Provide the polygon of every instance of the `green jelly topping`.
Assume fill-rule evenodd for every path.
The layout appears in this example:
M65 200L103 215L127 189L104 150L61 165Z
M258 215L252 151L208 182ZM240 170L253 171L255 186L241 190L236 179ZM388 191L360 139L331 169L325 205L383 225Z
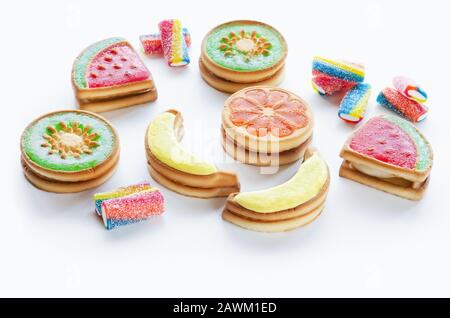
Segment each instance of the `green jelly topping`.
M99 119L85 114L73 112L64 112L54 114L39 120L26 130L22 138L23 150L29 159L41 167L53 170L74 172L95 167L107 159L111 154L116 144L115 134L105 122ZM90 147L86 146L80 147L87 152L81 152L78 158L68 152L64 159L59 150L52 154L48 153L52 150L51 142L43 136L51 137L57 134L61 136L65 134L63 125L60 123L64 123L67 128L80 130L84 131L87 126L87 132L90 137L90 141L94 143ZM75 136L75 140L84 140L81 136ZM75 129L75 123L77 124Z
M233 70L247 72L255 71L271 67L277 63L283 58L286 48L283 40L279 34L274 30L268 27L261 25L238 24L225 25L213 31L208 37L206 41L206 52L212 61L221 66ZM260 49L265 49L264 53L256 54L249 56L244 52L238 50L237 45L228 45L225 39L232 39L230 35L232 32L238 36L243 29L247 38L254 32L256 32L256 39L263 39L269 45Z
M87 88L86 74L86 70L89 64L94 57L100 52L106 48L120 42L124 41L126 40L122 38L117 37L111 38L95 43L87 48L82 53L77 59L74 66L74 78L76 85L80 88Z
M385 116L385 120L386 119L397 125L404 131L409 135L414 142L416 147L418 156L416 166L416 170L420 171L422 170L426 170L429 166L431 162L430 161L431 156L430 149L427 143L424 139L418 132L416 128L409 122L399 117L395 116Z

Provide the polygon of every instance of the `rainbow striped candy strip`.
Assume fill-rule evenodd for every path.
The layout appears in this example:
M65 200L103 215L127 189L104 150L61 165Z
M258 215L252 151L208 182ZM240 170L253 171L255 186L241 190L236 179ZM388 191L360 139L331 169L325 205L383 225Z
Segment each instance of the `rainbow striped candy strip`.
M164 20L159 23L159 28L161 37L161 41L164 55L167 61L169 66L174 67L187 66L190 62L190 60L186 43L183 34L181 22L177 19L170 19L168 20Z
M135 193L130 195L103 201L101 208L101 215L106 229L111 230L117 227L139 222L145 220L151 216L156 215L161 215L164 211L164 199L161 193L158 189L152 188Z
M156 34L141 35L140 38L141 43L145 54L150 55L162 55L164 54L161 41L161 37L159 33L154 33ZM184 39L188 48L191 46L191 36L187 28L183 28L182 30Z
M148 183L144 183L136 185L120 188L114 191L97 195L96 204L96 210L98 201L101 200L100 211L100 215L102 218L106 229L110 230L120 226L136 223L144 220L154 215L161 215L164 211L164 198L161 193L157 188L149 187ZM108 196L112 198L104 198Z
M363 119L366 107L368 103L371 92L371 85L363 83L359 83L346 93L346 94L341 102L340 107L338 112L338 116L342 119L347 122L354 123L354 124L358 123Z
M356 85L357 83L344 80L334 77L318 72L313 72L313 78L311 82L312 86L315 91L321 95L332 95L337 92L343 91L347 91ZM315 74L320 74L320 75L315 76Z
M351 82L359 83L364 81L365 72L363 66L353 63L343 61L327 59L316 55L313 59L313 63L312 68L313 72L313 76L319 76L322 74L337 78L343 80Z
M393 82L394 88L405 96L420 103L425 103L428 97L426 92L414 81L413 80L406 77L401 76L398 76L394 77Z
M118 198L126 196L142 191L151 189L155 189L157 188L152 188L148 182L144 182L137 184L119 188L109 192L100 193L94 194L93 199L95 202L95 210L100 217L101 213L101 208L103 201L115 198Z

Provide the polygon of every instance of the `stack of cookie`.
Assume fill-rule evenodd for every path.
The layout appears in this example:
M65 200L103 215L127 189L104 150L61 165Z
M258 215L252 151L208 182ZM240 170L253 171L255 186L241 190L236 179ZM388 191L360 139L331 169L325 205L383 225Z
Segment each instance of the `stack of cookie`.
M260 86L246 88L235 93L226 100L222 115L222 140L225 151L235 159L243 163L261 166L273 166L289 164L303 157L307 146L311 143L313 128L313 116L308 104L295 94L283 89L266 86Z
M374 117L354 132L343 146L340 155L344 160L340 169L340 176L410 200L420 200L426 190L433 162L433 153L430 145L426 139L416 127L407 121L396 116L383 115Z
M81 109L97 112L102 112L144 103L156 100L157 96L157 91L151 74L129 42L122 38L110 38L93 44L87 48L78 56L73 65L72 76L72 82L77 100Z
M205 37L202 44L202 50L199 65L202 78L211 86L226 93L233 93L246 87L258 85L278 85L282 80L285 61L287 54L287 45L282 35L274 28L261 22L243 20L234 21L219 25L209 32Z
M59 193L79 192L99 186L112 176L119 160L119 138L114 128L104 118L89 112L67 110L50 113L40 117L27 126L21 137L21 158L24 174L31 183L42 190Z
M270 232L277 232L291 230L307 224L315 220L320 214L324 207L328 191L330 177L328 168L324 160L316 153L312 151L307 151L304 161L295 175L288 181L282 184L272 188L259 191L232 194L228 197L226 205L222 215L223 219L241 227L255 231Z
M234 192L239 191L240 187L236 174L228 172L218 171L215 165L201 159L188 152L178 142L182 138L183 126L183 122L181 114L175 110L169 110L157 116L150 124L145 135L145 146L149 171L154 180L166 187L174 191L184 195L203 198L220 197L225 197Z

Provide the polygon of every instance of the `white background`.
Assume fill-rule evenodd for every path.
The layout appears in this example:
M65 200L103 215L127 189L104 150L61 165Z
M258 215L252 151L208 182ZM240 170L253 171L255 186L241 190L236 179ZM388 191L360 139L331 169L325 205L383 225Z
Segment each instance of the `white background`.
M448 178L449 140L448 40L449 22L447 1L242 1L108 1L3 1L0 9L1 49L1 139L0 296L233 296L238 297L285 296L450 296L450 222ZM169 108L181 109L185 119L186 136L183 143L195 153L212 157L219 167L238 172L243 191L267 188L289 179L299 166L294 164L273 175L261 175L258 168L226 162L219 140L220 113L227 95L215 91L201 80L197 65L202 37L215 25L234 19L256 19L272 25L283 33L289 45L285 82L280 86L298 94L310 103L315 115L314 143L330 166L332 177L327 205L321 217L309 226L288 233L266 234L247 231L221 220L224 199L203 200L180 196L162 187L166 202L166 214L150 221L107 232L93 212L92 194L149 179L143 145L145 128L155 115ZM98 40L113 36L124 36L140 50L138 35L155 32L160 19L180 18L192 33L191 65L184 69L170 69L162 59L144 58L155 79L159 93L158 102L104 114L120 133L122 156L118 171L107 183L95 190L69 195L48 194L33 187L23 177L19 160L19 138L24 127L36 117L51 111L76 108L69 76L73 60L83 48ZM332 56L366 64L366 82L374 86L366 117L388 111L376 105L375 98L379 90L390 84L393 76L403 74L418 80L429 93L429 118L418 125L434 147L435 163L428 192L422 202L411 202L338 177L340 147L353 129L338 118L336 102L316 95L310 85L312 55Z

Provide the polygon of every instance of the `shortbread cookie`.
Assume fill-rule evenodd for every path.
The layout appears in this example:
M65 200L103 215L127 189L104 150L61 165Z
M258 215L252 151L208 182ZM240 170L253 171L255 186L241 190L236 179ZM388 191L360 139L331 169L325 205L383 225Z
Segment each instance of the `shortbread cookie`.
M226 100L222 115L222 126L228 139L232 140L236 145L255 153L263 155L281 153L301 147L311 138L313 129L313 116L308 104L299 97L285 89L265 86L247 88L235 93ZM299 151L297 159L303 154Z
M76 193L95 188L101 185L107 181L115 172L117 168L117 165L113 166L110 170L106 171L104 174L99 176L94 179L84 181L72 182L57 181L46 178L37 174L25 164L25 162L22 157L21 161L24 175L29 182L35 186L35 187L44 191L56 193Z
M236 175L233 173L218 171L215 165L204 161L186 151L179 143L182 137L182 118L180 113L175 110L169 110L157 116L150 124L147 130L145 140L145 145L148 164L150 173L155 180L166 187L174 191L185 195L206 198L220 196L226 196L233 192L239 191L239 183Z
M251 230L269 232L287 231L309 223L312 221L320 214L324 207L329 186L329 171L327 165L317 153L313 152L306 152L306 159L297 172L290 180L282 184L269 189L245 193L231 194L228 198L223 214L223 218L228 221L237 225Z
M199 64L200 73L204 81L214 88L225 93L234 93L240 90L250 86L276 86L280 84L284 77L284 66L276 73L271 77L262 81L258 82L250 83L237 83L222 79L216 76L211 72L207 70L200 59Z
M284 65L287 54L287 45L282 35L272 27L266 24L254 21L240 20L222 24L216 27L207 34L202 42L201 62L206 70L203 74L212 74L216 77L228 82L237 83L243 83L249 86L270 79L281 70Z
M294 148L277 153L273 153L255 152L247 149L237 144L237 143L226 136L225 131L222 126L221 130L222 134L222 145L227 154L231 156L234 159L243 163L258 166L278 166L290 164L298 160L302 161L305 152L312 141L312 136L302 144Z
M21 151L24 168L27 177L32 183L45 190L55 192L72 192L80 191L97 186L107 180L112 174L119 159L119 141L118 136L111 124L102 117L89 112L66 110L51 113L40 117L27 126L21 137ZM62 183L70 183L63 187Z
M340 155L345 160L340 171L341 176L411 200L420 200L426 188L433 161L433 152L428 142L418 129L407 121L396 116L384 115L371 118L367 123L354 132L344 145Z
M224 210L222 214L222 218L227 221L245 229L251 230L259 232L283 232L290 231L309 224L316 220L320 215L325 205L321 205L307 214L297 217L290 219L274 221L258 221L251 219L241 217L233 213L228 210Z
M98 113L110 111L126 107L135 105L142 104L156 100L157 96L157 90L148 90L143 92L123 97L115 98L108 100L100 100L91 102L87 101L78 101L81 109Z
M77 58L74 63L72 73L72 82L75 92L76 97L79 102L81 108L86 108L98 112L110 110L133 105L157 99L156 89L151 74L131 45L124 38L110 38L94 44L85 49ZM147 98L143 99L125 99L139 94L147 94ZM108 107L104 107L108 102L113 103ZM97 108L97 102L102 106Z

